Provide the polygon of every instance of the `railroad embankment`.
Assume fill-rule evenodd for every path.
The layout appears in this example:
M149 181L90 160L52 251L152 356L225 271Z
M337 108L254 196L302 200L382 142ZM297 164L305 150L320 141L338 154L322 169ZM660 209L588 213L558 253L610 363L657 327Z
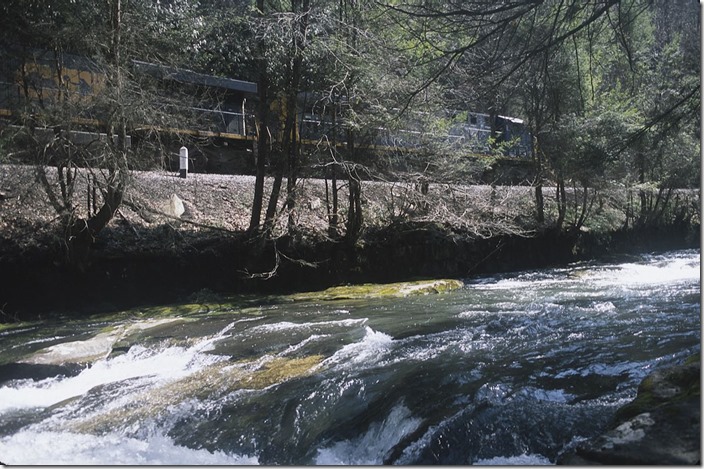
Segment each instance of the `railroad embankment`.
M314 290L351 283L383 283L427 278L470 278L478 275L550 266L599 257L700 246L698 215L636 229L623 227L629 196L619 189L601 191L594 199L587 225L571 234L532 226L533 194L529 186L431 185L421 192L416 185L390 182L364 182L362 186L364 229L356 240L330 234L331 190L329 181L313 179L299 180L298 204L293 218L298 228L293 234L285 234L289 216L279 216L269 237L247 234L254 188L254 177L193 174L184 179L167 172L135 172L120 210L110 224L97 236L88 256L79 263L68 262L60 218L42 186L36 182L36 168L0 164L0 321L30 318L57 312L79 314L146 304L171 303L217 295L245 293L285 293ZM79 172L74 192L75 214L84 218L90 211L87 178ZM698 192L682 191L674 195L682 212L700 213ZM339 190L339 224L343 227L347 216L345 185ZM555 209L547 202L548 223Z

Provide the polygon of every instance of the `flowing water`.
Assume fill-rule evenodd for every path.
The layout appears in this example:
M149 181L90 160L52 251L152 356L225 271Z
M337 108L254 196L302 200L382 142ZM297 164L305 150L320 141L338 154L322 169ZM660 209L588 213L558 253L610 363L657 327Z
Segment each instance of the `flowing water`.
M656 368L677 363L700 350L700 251L682 251L642 256L627 263L582 263L560 268L467 280L463 289L441 294L409 297L323 301L295 301L285 298L242 299L218 306L136 310L116 315L48 321L0 330L0 461L9 464L502 464L551 464L563 450L602 431L617 408L634 398L639 381Z

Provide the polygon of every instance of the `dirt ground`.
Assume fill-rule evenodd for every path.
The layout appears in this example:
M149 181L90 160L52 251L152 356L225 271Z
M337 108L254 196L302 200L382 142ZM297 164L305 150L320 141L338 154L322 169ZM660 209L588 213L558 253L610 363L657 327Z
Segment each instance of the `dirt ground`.
M254 176L189 173L186 178L164 171L134 171L123 204L110 224L97 241L106 248L124 252L130 250L169 250L185 246L196 240L223 238L246 230L250 220L255 181ZM381 226L401 219L440 223L484 237L499 233L525 230L531 209L530 189L526 187L507 187L431 185L427 195L421 195L412 184L372 181L364 181L362 190L365 227ZM51 203L46 190L37 180L37 167L0 164L0 241L13 244L13 250L20 251L45 243L60 243L60 215ZM295 212L296 224L307 232L324 236L328 227L328 201L330 197L330 182L319 179L300 179L298 186L298 206ZM86 217L91 206L87 171L78 171L72 201L76 216ZM340 184L340 221L343 226L346 219L347 203L346 184ZM44 168L55 194L61 194L54 167ZM278 206L277 233L283 232L288 216L281 211L283 195ZM265 198L270 194L272 178L265 181ZM100 182L104 176L98 173L94 176Z

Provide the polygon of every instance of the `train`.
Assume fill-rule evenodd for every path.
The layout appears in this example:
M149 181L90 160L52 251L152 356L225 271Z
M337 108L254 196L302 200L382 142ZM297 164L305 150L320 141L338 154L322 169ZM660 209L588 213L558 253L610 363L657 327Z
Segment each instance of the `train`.
M463 151L472 154L500 154L507 157L530 158L532 146L530 133L522 119L500 115L493 115L471 111L446 111L438 115L418 115L415 120L413 116L405 119L407 127L393 130L380 126L365 130L362 146L382 151L410 151L424 149L431 151ZM317 141L324 136L328 139L334 134L336 142L342 144L346 143L345 121L335 125L333 119L318 112L311 112L302 106L303 111L299 113L301 141L309 143ZM434 120L444 120L447 128L445 133L430 129L428 123Z
M153 131L197 140L198 151L191 153L195 159L199 154L206 162L192 166L197 171L230 173L250 170L258 129L254 111L257 95L257 84L250 81L210 75L172 66L132 60L130 72L136 77L149 78L160 84L164 96L171 92L200 97L197 104L190 102L164 104L175 118L168 123L136 125L130 130L132 141ZM85 141L95 137L107 139L100 110L90 104L90 99L106 87L106 77L102 69L91 59L78 55L38 50L27 54L3 54L7 57L0 66L0 115L3 125L18 125L19 110L30 104L30 113L42 114L43 110L60 101L69 103L75 107L73 139ZM443 147L450 150L478 154L498 153L511 158L529 158L531 154L531 136L524 122L520 118L470 111L451 111L442 116L447 123L443 132L430 131L427 122L439 116L418 115L418 119L406 119L407 127L389 129L381 125L367 129L356 147L372 152L404 152ZM344 146L347 138L346 121L330 115L330 106L320 106L320 100L310 99L315 93L300 93L296 113L296 127L299 141L304 148L317 148L322 140ZM274 119L272 126L282 125L283 115ZM276 130L268 129L274 141L278 139ZM272 104L272 113L282 108Z

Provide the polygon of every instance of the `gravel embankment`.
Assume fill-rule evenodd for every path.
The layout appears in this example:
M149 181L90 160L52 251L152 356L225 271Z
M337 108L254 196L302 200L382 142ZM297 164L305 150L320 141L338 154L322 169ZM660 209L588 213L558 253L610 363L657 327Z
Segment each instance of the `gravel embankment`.
M100 237L103 243L121 251L135 249L146 250L170 248L179 243L195 239L220 238L245 230L249 225L254 189L254 176L191 173L185 179L164 171L135 171L123 204L106 231ZM500 187L494 190L489 186L464 186L432 185L422 208L419 194L411 184L364 181L363 186L363 207L366 227L383 225L399 219L437 222L486 235L492 232L518 230L521 221L530 210L530 193L527 187ZM39 243L60 242L56 235L60 218L45 189L36 179L36 167L0 164L0 240L5 243L11 242L20 251L34 247ZM296 223L308 232L324 234L328 225L327 218L326 181L318 179L300 179ZM76 216L87 217L89 194L87 172L79 170L72 201ZM340 219L344 223L347 207L346 184L340 184ZM56 196L61 195L55 168L46 168ZM176 218L170 208L174 194L183 204L183 212ZM268 178L265 185L265 198L270 194L272 179ZM279 231L285 226L287 216L279 216Z

